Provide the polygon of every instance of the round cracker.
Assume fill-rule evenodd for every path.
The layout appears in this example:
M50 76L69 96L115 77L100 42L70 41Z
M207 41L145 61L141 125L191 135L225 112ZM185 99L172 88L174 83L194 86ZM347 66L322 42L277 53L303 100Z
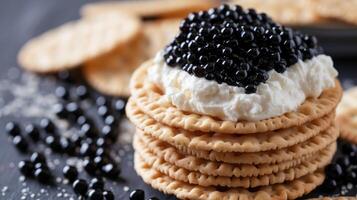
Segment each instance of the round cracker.
M164 174L176 180L182 181L187 183L194 184L206 187L212 186L233 187L249 188L253 188L261 186L266 186L285 182L294 180L306 175L312 173L321 168L323 168L330 163L335 152L337 144L335 142L332 146L327 147L326 152L320 154L313 160L308 160L301 163L301 164L294 167L283 170L273 174L269 174L261 176L251 177L233 177L211 176L188 170L174 165L164 160L148 154L139 154L137 151L136 153L139 157L143 161L151 165L155 169Z
M124 11L129 12L136 15L144 18L159 17L185 17L188 13L207 9L218 5L220 1L216 0L145 0L139 1L123 1L117 2L113 1L107 2L100 2L87 4L82 7L80 11L81 15L87 17L96 16L104 13L111 12L119 12Z
M316 9L317 13L323 17L336 19L344 21L353 24L357 24L357 12L356 14L355 9L357 6L357 1L351 1L331 0L316 0Z
M86 62L82 69L82 72L87 82L94 88L102 93L107 95L118 96L130 96L129 85L130 79L133 72L141 63L145 61L148 57L145 52L145 38L141 37L138 39L136 39L124 46L101 56Z
M266 132L301 125L309 121L320 118L325 115L334 111L342 95L342 89L338 80L336 80L334 88L325 89L321 95L317 98L307 98L303 104L298 107L297 111L289 112L283 115L267 119L254 122L250 121L240 121L236 122L230 121L223 121L207 115L202 115L188 112L184 112L173 105L168 100L161 89L154 84L147 80L147 70L153 65L153 61L151 60L145 63L139 68L134 73L131 80L130 87L132 94L132 98L142 111L160 123L176 128L184 129L188 131L215 132L225 134L244 134Z
M292 181L258 188L253 191L241 188L227 188L225 191L215 187L203 187L198 185L190 184L170 178L170 177L163 174L156 170L150 165L140 160L138 155L134 154L134 167L138 175L142 177L143 181L155 188L165 193L174 195L178 198L183 199L210 200L223 199L237 199L256 200L260 199L269 200L273 200L280 199L278 200L295 199L304 195L310 192L323 182L325 176L321 170Z
M345 91L341 102L337 108L337 116L336 120L338 125L339 125L341 132L341 137L353 143L357 144L357 91L357 87L354 87L350 89L346 91Z
M25 44L20 51L18 57L19 64L24 68L30 71L41 73L45 73L56 72L78 66L84 62L106 53L127 43L138 35L140 28L140 21L137 17L124 13L110 13L94 18L89 18L81 19L77 21L69 22L59 27L44 33L37 37L32 39Z
M314 154L320 151L336 141L339 135L339 130L333 126L328 129L320 134L306 141L287 148L277 150L258 152L247 153L229 152L221 152L209 151L195 150L182 146L175 147L180 153L186 155L191 155L200 158L208 160L228 163L233 164L249 164L253 165L264 164L271 164L288 161L310 155ZM154 142L156 139L137 128L136 134L139 134L142 140L149 145L155 146Z
M313 0L298 0L296 1L288 0L235 0L230 0L229 3L233 4L237 4L247 9L250 8L254 8L259 12L263 12L268 14L273 20L282 24L297 25L315 24L319 22L320 18L315 9L315 5Z
M281 129L274 131L262 133L242 135L238 135L214 133L191 132L180 129L176 129L157 122L153 119L141 111L132 99L129 99L126 109L127 116L135 126L141 129L146 133L149 134L157 139L164 141L174 146L184 146L191 149L221 152L256 152L281 149L303 142L315 136L330 126L335 117L334 113L329 114L321 118L312 121L297 127L293 127L285 129Z
M178 33L179 29L180 19L166 19L164 20L160 20L145 22L143 27L143 31L146 38L147 43L147 47L146 49L149 56L149 57L153 57L156 53L162 49L173 40L176 34Z
M134 145L135 152L146 157L155 157L156 162L166 162L176 166L187 170L192 171L211 176L232 177L254 177L267 175L271 174L275 174L281 171L283 171L296 166L301 165L301 163L317 159L318 156L326 154L333 149L335 145L330 146L330 149L326 148L315 155L311 155L305 156L289 161L282 162L274 164L262 164L258 165L242 164L232 164L220 162L211 161L196 157L188 155L181 154L177 149L161 141L157 140L153 140L151 143L156 145L150 145L150 147L138 137L134 135L133 147Z

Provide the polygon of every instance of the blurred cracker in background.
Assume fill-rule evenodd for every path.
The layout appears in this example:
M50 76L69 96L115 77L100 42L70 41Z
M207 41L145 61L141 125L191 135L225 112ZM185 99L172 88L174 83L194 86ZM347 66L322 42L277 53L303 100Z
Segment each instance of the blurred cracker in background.
M132 13L142 18L166 18L185 17L188 13L208 9L215 6L221 2L218 0L141 0L139 1L111 1L99 2L87 4L82 7L80 11L81 15L85 17L95 16L102 13L111 12L119 12L123 11Z

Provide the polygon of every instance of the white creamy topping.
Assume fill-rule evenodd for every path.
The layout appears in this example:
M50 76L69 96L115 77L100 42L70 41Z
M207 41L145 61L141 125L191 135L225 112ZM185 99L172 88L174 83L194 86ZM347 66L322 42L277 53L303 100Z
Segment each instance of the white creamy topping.
M278 73L274 70L269 71L269 79L264 83L259 84L257 88L257 92L252 94L245 94L244 89L240 87L227 85L226 83L219 84L215 81L210 81L204 78L199 78L188 73L176 67L169 67L164 61L162 57L162 53L158 53L155 59L155 64L149 71L149 79L160 86L164 91L167 98L178 108L182 110L191 112L213 116L221 119L235 121L242 120L255 121L274 117L295 110L304 102L307 97L318 97L324 89L334 87L335 83L335 78L338 74L334 67L331 57L324 55L320 55L306 61L299 60L298 63L291 66L283 73Z

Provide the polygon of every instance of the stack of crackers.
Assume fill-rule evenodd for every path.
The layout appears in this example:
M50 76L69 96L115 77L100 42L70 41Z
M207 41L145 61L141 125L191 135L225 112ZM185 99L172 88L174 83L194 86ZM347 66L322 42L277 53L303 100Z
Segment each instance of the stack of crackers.
M149 81L147 75L154 61L148 61L134 72L130 85L132 96L129 100L126 109L127 115L137 128L134 140L135 158L135 169L145 182L166 193L175 195L181 199L285 199L294 199L308 193L322 183L324 179L324 167L329 164L336 150L336 141L339 135L339 131L334 122L336 107L342 95L342 90L337 80L335 88L326 89L319 98L309 98L294 112L287 113L281 116L255 122L247 121L234 122L230 121L223 121L209 116L181 111L173 105L165 96L165 92L157 85Z
M217 5L219 1L213 0L151 0L149 1L111 1L92 3L84 5L81 9L82 18L78 20L66 23L58 27L44 33L30 40L23 46L19 52L18 59L19 64L25 69L32 72L44 74L53 73L79 68L82 73L85 80L95 89L106 95L121 96L130 96L128 85L132 72L146 60L151 57L174 37L178 30L179 23L181 18L192 12L210 8Z

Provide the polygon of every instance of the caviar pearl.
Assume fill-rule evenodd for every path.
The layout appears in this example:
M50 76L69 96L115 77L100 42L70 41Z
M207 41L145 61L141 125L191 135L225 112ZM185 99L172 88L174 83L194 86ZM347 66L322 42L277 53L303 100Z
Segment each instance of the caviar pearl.
M44 163L44 165L47 161L45 160L47 160L45 156L41 153L37 152L33 152L30 158L30 159L32 163Z
M133 191L132 191L129 196L129 199L132 200L144 200L145 198L145 194L143 190L137 189Z
M11 136L16 136L21 134L21 129L19 125L17 123L13 122L9 122L5 125L5 129L7 133Z
M26 135L34 141L36 142L39 141L40 137L40 132L37 126L32 124L28 124L25 128L25 135Z
M104 198L103 194L102 194L101 190L97 190L91 189L88 191L88 195L87 193L88 200L103 200Z
M41 118L40 124L40 128L41 128L45 131L47 132L45 133L54 134L56 129L56 128L52 121L51 120L47 118L43 118L42 120Z
M99 178L93 178L90 183L90 186L88 186L92 189L100 190L104 190L104 187L105 185L103 180Z
M20 171L24 176L29 177L33 176L34 170L34 166L32 162L28 161L24 160L26 161L21 161L18 163L18 167Z
M107 177L111 179L115 179L119 178L120 173L120 169L114 164L112 163L108 163L110 164L103 165L101 170L103 174Z
M180 24L180 32L176 37L164 50L164 59L167 64L172 67L177 67L197 77L215 81L220 84L224 82L229 85L241 87L245 88L245 92L249 94L255 92L260 83L264 83L269 77L269 71L275 69L278 73L282 73L289 67L294 64L300 59L304 60L309 59L319 54L319 46L315 37L309 36L282 26L274 22L263 13L257 13L253 8L244 13L241 7L224 5L217 9L211 9L207 11L201 11L200 14L191 14ZM245 72L239 72L238 76L231 72L233 65L239 66L242 64L251 64L254 63L263 63L262 65L253 65L259 68L261 74L259 79L255 80L256 72L250 72L245 75ZM282 61L287 61L286 65L278 64ZM205 66L214 64L214 69Z
M95 163L91 160L89 159L85 159L83 163L84 168L86 172L90 175L95 175L97 171L97 167Z
M106 190L103 192L104 199L107 200L114 200L115 198L115 197L112 191Z
M63 171L62 171L65 178L66 178L71 182L75 181L77 179L78 175L78 171L76 167L68 165L66 165L63 169Z
M22 152L26 152L28 149L29 144L28 143L22 136L18 135L14 137L12 141L14 145L18 150Z
M81 179L77 179L77 180L73 182L72 186L74 191L76 194L84 196L87 193L88 189L88 184L85 180Z
M50 184L52 182L52 178L53 178L51 173L48 169L44 168L39 168L37 169L36 169L34 174L37 180L41 183L46 184Z

